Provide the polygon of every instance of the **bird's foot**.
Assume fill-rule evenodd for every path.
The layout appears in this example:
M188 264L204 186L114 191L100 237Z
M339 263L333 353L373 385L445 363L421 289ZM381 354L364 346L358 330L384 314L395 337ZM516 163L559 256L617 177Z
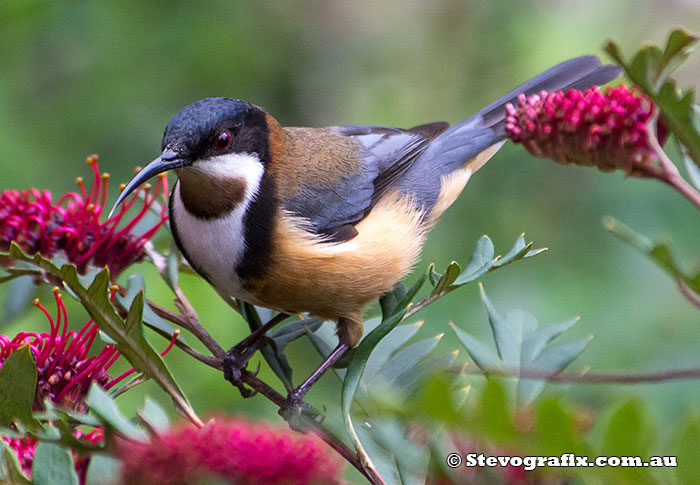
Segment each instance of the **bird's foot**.
M279 409L278 413L294 430L305 432L307 428L298 420L302 412L302 408L311 409L310 405L304 401L306 390L298 387L288 393L287 397L284 403Z
M263 347L267 342L265 337L261 337L249 342L244 341L234 346L227 352L223 362L223 366L224 378L239 389L242 397L247 398L255 395L256 391L246 386L243 380L243 373L246 369L249 361L257 350ZM253 375L257 375L260 368L259 363L257 368Z

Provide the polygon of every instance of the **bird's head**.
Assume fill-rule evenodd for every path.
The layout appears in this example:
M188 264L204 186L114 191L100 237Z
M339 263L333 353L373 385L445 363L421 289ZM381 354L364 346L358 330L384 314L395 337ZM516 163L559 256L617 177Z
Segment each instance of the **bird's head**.
M221 97L212 97L197 101L180 110L169 122L164 132L161 155L146 166L128 183L115 204L115 208L136 188L150 178L160 173L174 169L181 178L189 173L215 177L225 177L240 171L241 160L261 166L267 153L267 123L265 111L259 107L241 100Z

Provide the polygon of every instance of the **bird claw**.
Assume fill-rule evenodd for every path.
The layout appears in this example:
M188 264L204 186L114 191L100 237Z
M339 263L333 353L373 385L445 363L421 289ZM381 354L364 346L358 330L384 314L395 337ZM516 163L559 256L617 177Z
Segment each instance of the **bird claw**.
M242 380L243 372L245 370L250 359L257 348L253 347L246 349L245 352L240 352L235 346L227 352L223 362L223 366L224 378L238 389L243 398L248 398L253 396L258 393L254 389L248 388ZM257 368L253 375L256 377L260 369L260 364L259 362Z

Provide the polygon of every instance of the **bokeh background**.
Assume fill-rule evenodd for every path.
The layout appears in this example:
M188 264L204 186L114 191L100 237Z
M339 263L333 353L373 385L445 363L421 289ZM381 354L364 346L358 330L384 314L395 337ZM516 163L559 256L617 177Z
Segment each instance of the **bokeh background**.
M366 123L407 127L435 120L460 121L523 81L555 63L580 54L603 54L601 46L612 37L629 53L648 41L662 43L672 26L700 27L700 1L603 0L531 1L518 2L394 0L387 1L153 2L122 0L118 2L70 2L12 1L0 3L0 189L39 187L62 193L73 188L76 175L88 175L85 156L98 152L101 169L111 173L113 182L127 181L135 165L143 165L158 155L162 132L169 118L186 104L206 96L234 96L266 107L282 124L309 126ZM604 230L600 219L608 213L655 239L672 240L677 257L689 270L700 266L700 220L688 201L660 183L565 166L530 157L522 147L507 145L476 175L430 236L420 268L435 260L439 269L453 260L466 263L478 237L487 233L503 253L521 233L549 252L483 278L484 286L500 310L524 309L536 314L543 325L580 315L582 320L566 338L596 336L572 370L588 367L597 372L638 372L700 366L700 315L676 290L672 281L648 260ZM670 424L698 405L700 385L692 381L638 386L598 385L550 386L549 392L565 392L580 406L596 411L624 396L641 396L659 421ZM166 359L198 411L205 415L213 409L276 418L275 409L261 397L246 402L215 372L175 351ZM454 293L418 316L426 321L417 338L445 333L439 348L446 353L459 347L447 325L450 321L485 339L490 331L474 285ZM243 338L247 329L201 279L183 275L182 283L205 325L225 347ZM44 318L34 309L9 322L3 316L16 299L1 287L0 333L13 335L21 327L45 329ZM300 378L317 363L306 341L292 344L289 360ZM133 268L147 275L149 297L170 306L169 292L144 263ZM677 73L682 85L695 85L700 77L700 57L698 53ZM339 399L337 382L326 378L310 397L319 402ZM119 399L127 415L142 403L143 393L136 391ZM76 326L86 319L77 306L72 313ZM157 388L147 384L143 390L162 400ZM164 230L159 239L166 246L170 237Z

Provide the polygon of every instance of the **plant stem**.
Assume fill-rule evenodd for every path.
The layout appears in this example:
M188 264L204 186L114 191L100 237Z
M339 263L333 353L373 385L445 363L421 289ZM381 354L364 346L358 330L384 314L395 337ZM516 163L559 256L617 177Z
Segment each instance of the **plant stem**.
M517 377L529 379L545 380L550 382L573 383L611 384L615 383L624 384L640 384L672 381L677 380L700 379L700 368L689 368L657 372L621 374L587 373L554 373L530 369L500 370L492 370L472 369L471 373L492 376Z

